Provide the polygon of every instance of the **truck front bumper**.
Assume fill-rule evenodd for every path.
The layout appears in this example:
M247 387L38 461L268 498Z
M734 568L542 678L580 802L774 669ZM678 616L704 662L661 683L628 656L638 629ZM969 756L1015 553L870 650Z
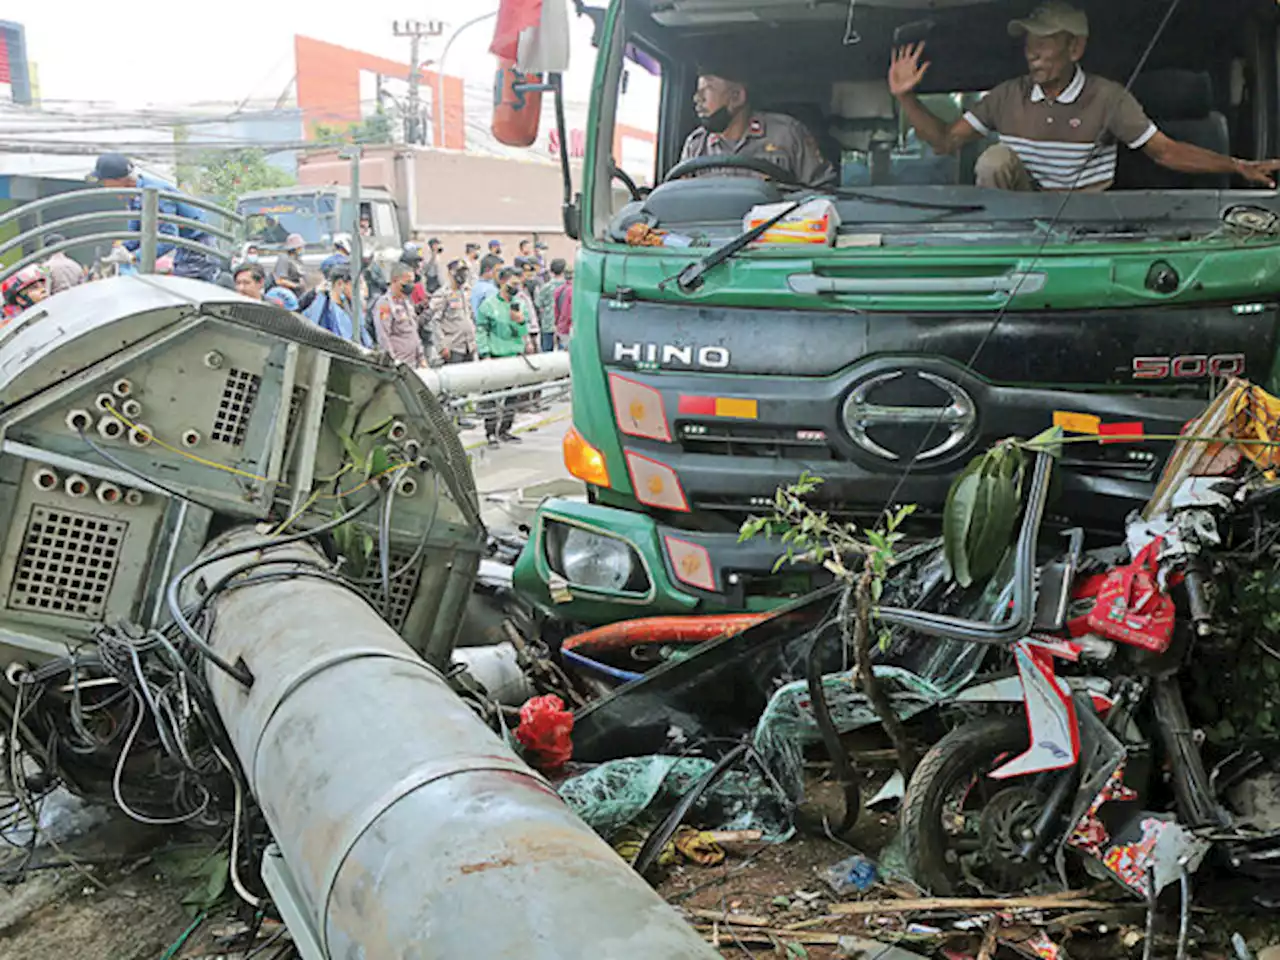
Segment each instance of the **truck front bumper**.
M760 538L740 543L737 533L700 533L663 525L647 515L573 500L549 499L537 510L528 542L515 565L514 584L523 595L564 619L591 624L651 616L767 610L829 581L828 575L799 565L774 573L774 568L783 551L777 543Z

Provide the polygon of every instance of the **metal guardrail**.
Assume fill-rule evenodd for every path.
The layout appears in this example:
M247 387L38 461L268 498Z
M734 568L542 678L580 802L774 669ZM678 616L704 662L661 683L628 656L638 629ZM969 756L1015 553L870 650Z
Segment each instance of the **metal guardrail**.
M156 253L161 243L223 259L229 259L229 255L215 246L159 231L163 224L198 230L218 239L234 243L236 236L234 230L243 223L243 218L234 212L211 202L179 193L150 187L135 188L96 188L71 191L24 204L0 216L0 228L59 206L91 199L98 200L105 196L123 198L142 197L141 210L94 211L42 222L38 227L22 232L0 245L0 255L31 242L41 241L46 235L63 233L67 228L120 220L138 220L139 230L120 229L73 237L47 247L39 242L37 250L7 267L0 268L0 282L22 269L57 252L119 240L138 240L137 267L141 273L155 273ZM161 200L178 202L216 214L231 225L230 229L207 222L160 211Z

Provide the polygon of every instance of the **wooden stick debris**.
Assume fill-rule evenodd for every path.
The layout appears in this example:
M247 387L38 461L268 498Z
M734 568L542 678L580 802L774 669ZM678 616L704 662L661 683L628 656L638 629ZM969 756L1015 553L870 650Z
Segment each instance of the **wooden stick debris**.
M1078 892L1033 897L997 898L927 898L859 901L831 904L829 912L846 916L865 916L882 914L954 911L971 912L1031 910L1101 910L1115 908L1115 903L1088 899Z
M745 914L735 914L720 910L716 910L696 908L686 908L685 913L702 920L708 920L720 923L759 928L768 928L773 924L769 919L757 916Z
M742 927L735 930L734 935L737 939L744 942L772 944L777 940L814 946L834 946L839 944L840 936L836 934L809 932L795 932L772 928ZM693 928L706 937L712 935L713 927L707 924L698 924Z
M728 830L726 831L704 831L713 843L724 845L761 842L763 838L763 832L759 830Z

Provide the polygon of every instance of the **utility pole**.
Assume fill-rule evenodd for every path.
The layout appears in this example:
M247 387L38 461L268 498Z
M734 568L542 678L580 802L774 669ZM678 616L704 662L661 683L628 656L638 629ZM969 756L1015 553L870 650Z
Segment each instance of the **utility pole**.
M352 340L360 344L364 317L364 307L361 286L365 271L363 256L364 239L360 232L361 185L360 181L362 150L360 144L353 144L339 151L339 158L351 161L349 206L350 215L346 225L350 231L352 246L350 257L351 261L352 291Z
M420 71L422 64L420 57L420 46L422 38L434 38L442 35L444 24L439 21L426 21L409 20L402 22L397 20L393 24L393 32L396 37L408 37L410 41L410 57L409 88L405 135L407 143L411 145L419 145L424 143L421 105L420 100Z

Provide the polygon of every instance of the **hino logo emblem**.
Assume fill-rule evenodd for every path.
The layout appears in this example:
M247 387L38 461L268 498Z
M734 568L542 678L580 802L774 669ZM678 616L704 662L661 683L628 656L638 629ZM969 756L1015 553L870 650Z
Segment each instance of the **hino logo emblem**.
M913 371L913 375L942 391L950 398L947 405L934 407L883 405L872 402L872 397L877 389L906 375L907 371L897 370L875 376L859 384L845 401L842 413L843 422L855 444L863 450L884 460L897 461L915 454L915 450L891 451L870 437L868 431L879 426L899 426L915 424L933 427L927 446L916 455L917 463L935 460L959 448L972 436L977 424L977 414L973 399L962 387L947 378L923 371Z
M730 353L727 348L716 346L680 346L668 344L615 342L613 358L614 363L628 362L648 366L681 366L689 368L728 369L730 362Z

